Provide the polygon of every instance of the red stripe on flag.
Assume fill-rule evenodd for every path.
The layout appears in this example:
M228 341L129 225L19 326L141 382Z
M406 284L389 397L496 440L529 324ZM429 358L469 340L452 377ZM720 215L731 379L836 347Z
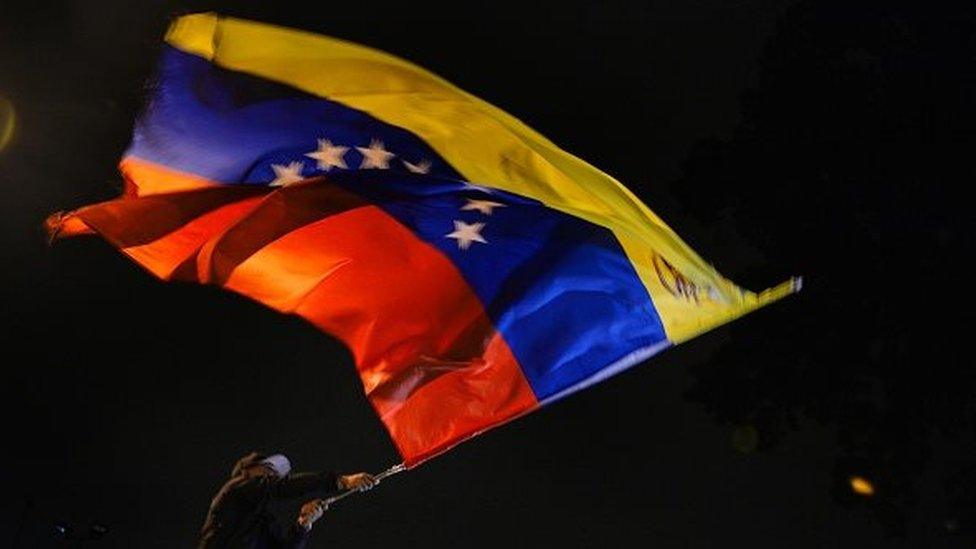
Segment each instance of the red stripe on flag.
M201 252L197 262L200 282L223 284L237 265L268 244L294 230L325 217L369 204L365 200L336 186L324 182L323 178L316 178L275 190L255 209L248 214L247 222L238 224L230 228L217 239L212 240Z
M193 258L202 245L227 229L254 209L268 192L267 188L251 187L224 187L135 198L122 198L85 207L71 213L53 216L48 220L49 230L55 239L93 231L98 233L156 276L165 280L170 279L178 267L189 258ZM76 227L84 227L87 231L80 231Z
M187 261L195 258L203 245L244 217L260 204L263 197L257 196L218 207L211 211L198 217L162 238L147 244L122 248L121 250L161 279L168 280L172 278L198 282L194 271L176 273L180 266Z
M450 260L380 209L319 178L273 191L231 186L116 200L80 209L59 224L75 219L97 232L159 277L217 283L283 312L299 314L319 328L343 340L351 349L368 397L409 467L485 430L538 407L537 400L506 342L492 325L477 297Z
M369 399L389 431L406 463L411 466L485 429L536 408L538 403L509 347L492 326L480 302L449 259L417 237L377 207L367 206L336 214L293 231L257 251L233 270L225 286L284 312L294 312L344 341L351 349Z

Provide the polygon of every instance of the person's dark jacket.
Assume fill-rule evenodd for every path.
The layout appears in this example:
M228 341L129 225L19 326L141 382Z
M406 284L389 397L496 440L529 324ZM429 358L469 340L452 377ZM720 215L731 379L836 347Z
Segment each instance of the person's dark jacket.
M282 528L268 509L270 502L276 499L286 499L338 491L336 475L330 472L314 473L299 473L281 477L270 475L249 475L247 467L259 460L256 454L250 454L237 463L230 479L222 487L212 501L202 532L198 549L299 549L303 547L309 534L293 520L287 527Z

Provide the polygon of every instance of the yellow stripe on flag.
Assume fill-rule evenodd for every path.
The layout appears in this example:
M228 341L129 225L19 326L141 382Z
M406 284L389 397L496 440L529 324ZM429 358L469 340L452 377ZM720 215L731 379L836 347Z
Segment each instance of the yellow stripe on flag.
M226 68L282 83L363 111L387 123L407 129L421 138L469 180L536 199L551 207L611 229L617 237L648 290L672 342L681 342L799 289L793 280L759 294L740 290L696 254L666 224L625 187L611 177L560 148L516 118L415 65L384 52L321 35L205 13L181 17L174 22L165 38L170 45Z

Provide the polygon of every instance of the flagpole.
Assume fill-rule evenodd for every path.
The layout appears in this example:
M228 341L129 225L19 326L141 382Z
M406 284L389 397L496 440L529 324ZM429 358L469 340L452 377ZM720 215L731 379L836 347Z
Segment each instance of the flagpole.
M384 471L374 476L377 484L384 479L404 471L407 469L405 464L401 463L391 467ZM325 506L328 507L334 503L343 499L355 493L360 492L358 489L352 489L326 499L324 501Z

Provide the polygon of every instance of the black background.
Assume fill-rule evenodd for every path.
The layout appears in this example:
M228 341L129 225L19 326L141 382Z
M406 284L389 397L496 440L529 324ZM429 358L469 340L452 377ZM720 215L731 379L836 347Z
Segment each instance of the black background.
M93 520L110 525L101 547L191 547L213 493L239 455L252 448L284 449L298 468L380 471L398 459L362 394L348 353L339 343L299 321L212 288L160 284L97 239L77 239L48 246L40 224L49 212L112 198L120 191L115 164L125 146L170 17L206 9L311 30L379 47L416 62L521 118L556 142L623 181L727 276L756 290L796 274L807 275L804 293L694 340L581 394L476 439L329 511L315 530L313 547L972 547L976 500L973 377L969 356L971 235L969 202L961 186L972 186L975 17L931 3L688 0L683 2L472 2L452 4L363 0L358 2L37 2L0 5L0 93L17 108L16 135L0 156L0 268L3 434L0 456L0 546L59 547L52 524L65 519L83 533ZM874 481L874 498L857 497L846 484L853 473ZM732 435L753 430L760 436L754 448Z

